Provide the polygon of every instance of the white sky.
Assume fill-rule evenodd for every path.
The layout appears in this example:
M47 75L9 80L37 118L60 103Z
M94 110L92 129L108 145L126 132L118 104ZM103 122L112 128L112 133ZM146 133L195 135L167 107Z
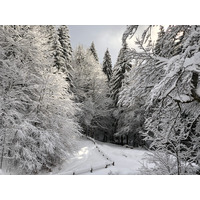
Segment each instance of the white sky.
M107 48L108 48L111 55L113 65L115 64L118 54L119 51L121 47L121 41L122 35L126 29L126 25L69 25L68 27L71 40L72 48L76 48L79 44L84 46L85 48L89 48L93 40L100 62L104 61L103 60L103 57Z
M103 60L103 57L107 48L108 48L111 55L112 61L113 66L116 62L117 57L122 44L121 39L123 34L126 29L126 25L68 25L71 42L73 49L75 49L79 44L84 46L85 48L89 48L93 40L100 62L101 64ZM135 35L129 42L128 40L129 47L133 48L137 48L134 44L135 37L140 36L141 32L142 33L146 26L142 25L138 28L138 30ZM152 39L156 39L157 35L158 27L156 27L152 32Z

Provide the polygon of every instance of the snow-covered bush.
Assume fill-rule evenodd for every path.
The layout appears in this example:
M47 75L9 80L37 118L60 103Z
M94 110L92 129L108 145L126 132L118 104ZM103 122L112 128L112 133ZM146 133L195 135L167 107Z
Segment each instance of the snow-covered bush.
M176 158L172 155L168 153L164 150L156 150L152 153L147 153L145 156L147 161L144 165L144 162L142 166L139 170L141 175L177 175L179 170L177 167L177 162ZM198 167L196 164L181 160L181 168L180 175L191 175L196 173L198 169Z

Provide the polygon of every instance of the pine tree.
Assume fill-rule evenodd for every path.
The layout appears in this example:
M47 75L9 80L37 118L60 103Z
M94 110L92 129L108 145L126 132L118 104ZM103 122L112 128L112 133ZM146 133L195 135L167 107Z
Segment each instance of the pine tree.
M52 25L48 25L46 26L42 26L40 27L44 32L46 36L46 40L44 46L47 47L50 55L54 59L55 54L55 50L54 46L55 38L56 30L54 26Z
M112 98L114 102L115 111L113 112L114 122L115 131L114 131L116 134L118 123L119 115L118 111L118 107L117 102L118 104L118 99L119 93L122 87L126 72L130 71L131 65L127 57L129 50L127 43L126 42L121 45L123 45L119 53L116 64L113 69L112 75L109 83L110 87L110 95ZM123 139L121 136L121 142L118 136L118 142L122 144L123 144Z
M58 37L57 33L54 33L53 50L54 48L54 68L55 66L58 70L59 71L65 72L67 71L65 59L64 53L63 49L59 40L59 35Z
M163 47L161 46L163 46L162 41L163 38L165 34L164 27L161 25L159 29L158 36L154 50L155 54L158 55L160 54Z
M110 80L112 73L112 65L111 56L108 50L109 49L107 49L104 56L103 65L103 71L107 76L108 81L110 81Z
M112 99L108 95L109 91L108 87L107 78L102 69L101 64L97 63L93 56L80 45L74 53L73 68L74 68L73 75L73 81L75 86L74 89L75 96L77 97L77 102L81 103L82 112L79 116L79 121L83 129L84 134L91 136L102 141L107 139L111 136L112 132L112 121L111 116L112 110L109 108L112 103Z
M72 49L70 41L69 32L68 28L66 27L68 26L63 25L58 28L58 34L60 43L63 49L63 54L65 59L67 70L71 70L72 66L71 67L72 55Z
M74 53L74 60L76 65L80 65L84 62L86 55L86 53L83 47L84 46L81 46L79 45L76 50L76 53Z
M91 54L92 55L93 55L95 60L98 62L99 62L98 56L95 48L94 42L93 41L89 49L89 50Z
M131 65L128 59L127 60L127 55L129 51L127 43L124 43L123 46L120 51L118 56L116 64L113 69L113 71L110 82L111 91L111 95L116 105L118 101L118 94L122 86L122 84L124 77L125 72L130 70L131 66Z
M58 39L62 48L62 52L65 62L65 67L66 69L64 71L67 76L66 79L69 83L72 89L73 86L71 73L72 69L73 71L71 63L72 61L72 49L70 41L69 32L68 27L64 25L63 25L58 28Z
M146 106L145 108L146 99L152 87L157 81L160 77L162 73L162 66L155 67L156 65L156 60L152 58L152 47L150 44L146 47L143 46L141 41L138 40L137 43L140 49L142 49L145 51L140 54L135 51L130 51L128 56L131 55L132 62L133 66L129 72L124 75L126 75L124 79L123 84L120 90L118 99L117 108L118 113L117 118L118 119L117 123L117 127L116 131L115 136L121 136L126 137L126 143L135 147L142 146L146 145L143 139L141 132L144 131L145 112Z

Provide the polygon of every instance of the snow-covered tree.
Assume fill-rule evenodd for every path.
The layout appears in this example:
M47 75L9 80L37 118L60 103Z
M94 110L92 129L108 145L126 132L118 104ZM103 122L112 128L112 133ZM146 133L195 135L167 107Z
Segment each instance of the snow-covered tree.
M104 56L103 63L103 71L107 76L108 81L110 81L110 80L112 73L112 65L111 56L108 49L107 49Z
M99 62L98 56L96 50L94 43L95 42L92 42L90 47L89 50L90 54L93 55L94 59L98 62Z
M66 68L65 56L64 55L63 49L59 40L59 35L58 37L57 33L54 33L53 49L54 51L54 68L55 66L58 70L59 71L66 72L67 69Z
M159 56L163 48L163 44L162 40L165 34L164 27L161 25L159 28L158 36L155 46L154 50L155 54Z
M71 67L72 57L72 51L73 53L70 41L69 31L67 26L63 25L58 28L58 34L60 43L62 47L62 50L65 61L65 65L66 69L65 72L67 75L67 80L70 81L70 84L73 85L71 82L72 76L71 78L72 65Z
M199 70L198 63L200 62L199 58L200 28L199 26L192 26L188 37L183 44L183 53L173 57L166 63L164 77L159 83L155 85L151 92L149 99L152 105L151 109L153 110L152 115L147 120L146 124L147 130L151 131L154 135L148 134L147 138L153 141L151 146L166 152L171 155L173 155L176 160L176 174L183 174L188 172L185 166L198 161L198 153L199 151L198 144L194 142L199 136L199 112L200 100L198 92L199 76Z
M69 31L67 26L63 25L58 28L58 34L60 43L63 49L63 53L65 58L66 64L67 69L71 69L71 65L70 67L72 56L72 49L70 41Z
M82 111L82 115L80 115L80 121L86 135L89 135L94 138L102 140L109 137L111 135L112 131L111 112L110 106L112 102L108 95L109 91L106 79L106 76L102 70L102 67L96 61L91 54L83 49L80 45L74 53L74 62L73 66L74 70L73 79L75 87L74 91L77 97L77 101L81 104Z
M127 59L127 56L129 52L129 49L127 43L124 43L120 51L118 56L117 61L113 69L113 72L111 77L110 84L111 95L115 103L116 104L117 104L118 98L118 94L122 86L122 84L124 77L125 72L130 70L131 67L130 60Z
M145 53L129 52L128 57L131 53L131 57L133 64L133 66L129 72L125 73L125 78L119 94L117 106L118 113L118 123L116 132L116 136L126 136L126 143L135 146L144 146L144 141L141 133L144 129L144 122L146 113L145 112L146 107L145 105L147 97L152 88L154 84L158 82L163 72L162 69L162 65L156 65L156 60L152 56L152 45L150 49L149 45L145 48L138 39L137 43L140 49L144 49Z
M159 36L158 46L159 44L161 48L161 51L159 52L159 56L167 58L177 55L180 53L181 53L184 41L185 41L188 36L188 31L189 33L190 26L184 25L179 26L171 25L166 29L165 33L164 34L162 29Z
M145 52L136 53L134 50L132 53L132 57L145 58L141 64L131 71L134 81L130 84L122 91L120 101L128 106L134 106L138 96L138 92L140 92L140 97L143 94L145 114L146 118L145 123L145 132L143 131L146 141L150 142L150 148L154 150L154 154L153 159L155 166L151 173L168 174L187 174L194 173L194 163L198 163L199 155L199 102L198 88L199 82L199 70L198 65L199 61L199 50L200 26L174 26L169 28L164 37L166 42L166 38L170 38L169 42L164 44L161 50L160 56L149 55ZM172 43L170 51L168 51L170 46ZM129 98L128 94L133 94ZM175 30L174 32L170 31L171 29ZM183 32L184 30L184 37L182 37ZM145 81L141 81L143 77ZM145 73L146 69L148 73ZM141 79L139 77L143 75Z
M73 102L67 90L68 85L64 78L65 74L54 74L52 71L53 67L53 63L46 44L48 43L47 36L47 32L44 31L46 27L40 26L0 26L0 59L1 63L0 72L0 80L1 84L0 91L1 96L0 103L0 133L1 150L0 165L4 170L8 170L14 173L28 174L39 173L39 171L49 169L66 159L74 140L73 138L79 134L79 127L75 117L77 106Z

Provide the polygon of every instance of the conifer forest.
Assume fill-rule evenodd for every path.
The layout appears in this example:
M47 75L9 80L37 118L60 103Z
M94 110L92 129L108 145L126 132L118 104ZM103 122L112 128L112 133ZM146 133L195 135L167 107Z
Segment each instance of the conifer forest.
M0 174L23 174L28 175L49 174L77 175L86 174L96 174L117 175L121 174L160 175L200 175L200 25L152 25L144 26L141 32L141 25L127 25L121 37L121 47L118 51L118 56L114 64L108 45L101 62L94 40L88 48L81 44L72 49L70 30L67 25L1 25L0 30ZM131 46L131 38L135 38L134 44L135 48ZM152 33L156 29L156 36Z

